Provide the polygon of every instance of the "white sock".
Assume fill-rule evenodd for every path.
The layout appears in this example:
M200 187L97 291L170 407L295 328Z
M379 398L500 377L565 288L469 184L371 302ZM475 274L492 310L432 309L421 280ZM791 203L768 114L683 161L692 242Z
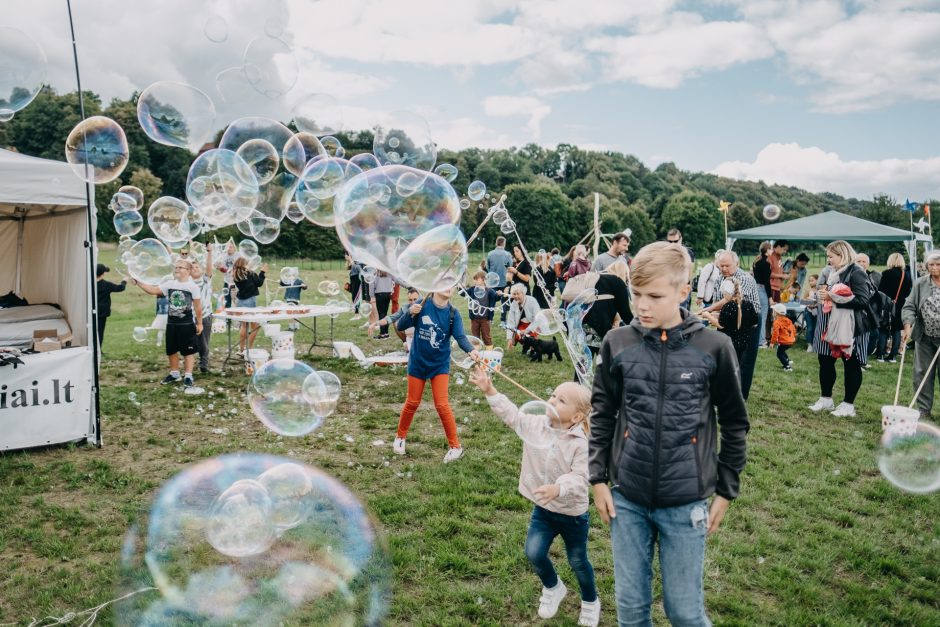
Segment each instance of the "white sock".
M180 373L179 370L172 370L168 373L172 376L176 378L180 377Z

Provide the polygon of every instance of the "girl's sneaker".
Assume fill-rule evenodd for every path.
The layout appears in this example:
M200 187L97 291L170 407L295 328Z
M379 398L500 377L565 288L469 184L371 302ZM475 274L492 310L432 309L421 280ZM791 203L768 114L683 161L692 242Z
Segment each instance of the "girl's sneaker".
M855 417L855 412L854 405L846 402L841 402L836 408L836 409L830 412L832 416L841 417Z
M559 605L567 593L567 589L563 582L559 579L555 587L550 589L543 587L541 596L539 602L538 615L544 619L549 619L555 616L558 610Z
M599 624L601 606L599 598L593 602L587 602L582 600L581 605L581 609L579 617L578 625L586 627L597 627Z
M444 457L443 462L446 464L457 460L461 458L463 454L463 450L462 447L458 447L454 448L450 448Z
M406 442L405 438L396 437L393 443L393 452L398 455L405 455L406 449L405 450Z
M818 412L824 410L831 410L835 407L832 398L820 397L816 402L808 407L811 411Z

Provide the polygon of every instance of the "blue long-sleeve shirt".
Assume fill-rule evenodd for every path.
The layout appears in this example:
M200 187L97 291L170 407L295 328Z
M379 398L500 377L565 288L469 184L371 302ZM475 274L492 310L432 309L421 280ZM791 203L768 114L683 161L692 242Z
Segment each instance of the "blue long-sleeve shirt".
M499 283L498 287L502 287L507 284L506 273L507 268L512 265L512 257L509 252L502 248L496 248L488 253L487 258L487 268L488 272L495 272L499 277Z
M468 353L474 350L465 333L460 313L449 304L444 307L438 307L430 296L422 303L422 310L417 316L403 315L396 324L396 328L402 332L411 327L415 327L414 337L409 355L408 375L426 380L441 374L449 374L451 351L450 337L456 340L461 349ZM451 310L453 310L453 327L451 333Z

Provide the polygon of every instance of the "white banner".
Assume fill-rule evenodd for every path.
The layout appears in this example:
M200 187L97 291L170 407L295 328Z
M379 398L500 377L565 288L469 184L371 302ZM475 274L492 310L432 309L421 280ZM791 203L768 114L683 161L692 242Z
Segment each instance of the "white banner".
M85 346L22 356L25 363L14 370L11 366L0 367L0 450L17 449L61 443L89 438L94 440L94 415L92 410L93 362L92 351Z

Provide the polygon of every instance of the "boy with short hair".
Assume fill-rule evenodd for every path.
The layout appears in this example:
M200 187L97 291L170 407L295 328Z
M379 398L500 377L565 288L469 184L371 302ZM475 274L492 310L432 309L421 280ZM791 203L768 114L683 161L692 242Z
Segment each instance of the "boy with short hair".
M99 349L103 348L104 335L107 319L111 314L111 293L124 291L126 287L126 280L122 280L118 285L103 278L106 273L110 270L105 264L98 263L96 267L97 309L97 325Z
M711 625L705 612L703 583L706 534L718 529L731 500L738 495L739 475L745 464L748 418L738 375L738 364L730 338L704 326L699 318L680 308L690 292L691 261L683 246L659 241L640 250L632 266L631 298L635 317L629 326L611 330L602 342L593 388L589 448L589 476L600 517L611 525L618 618L621 624L651 624L653 544L658 541L665 611L672 624ZM710 508L707 499L714 494Z
M160 383L165 385L182 381L187 389L194 387L193 372L194 356L198 351L198 343L197 336L202 333L203 325L200 289L191 278L192 262L179 258L174 264L173 279L158 286L144 284L134 281L144 292L153 295L164 295L168 301L166 337L166 353L168 357L169 373ZM179 354L184 356L185 375L181 378L179 370Z

